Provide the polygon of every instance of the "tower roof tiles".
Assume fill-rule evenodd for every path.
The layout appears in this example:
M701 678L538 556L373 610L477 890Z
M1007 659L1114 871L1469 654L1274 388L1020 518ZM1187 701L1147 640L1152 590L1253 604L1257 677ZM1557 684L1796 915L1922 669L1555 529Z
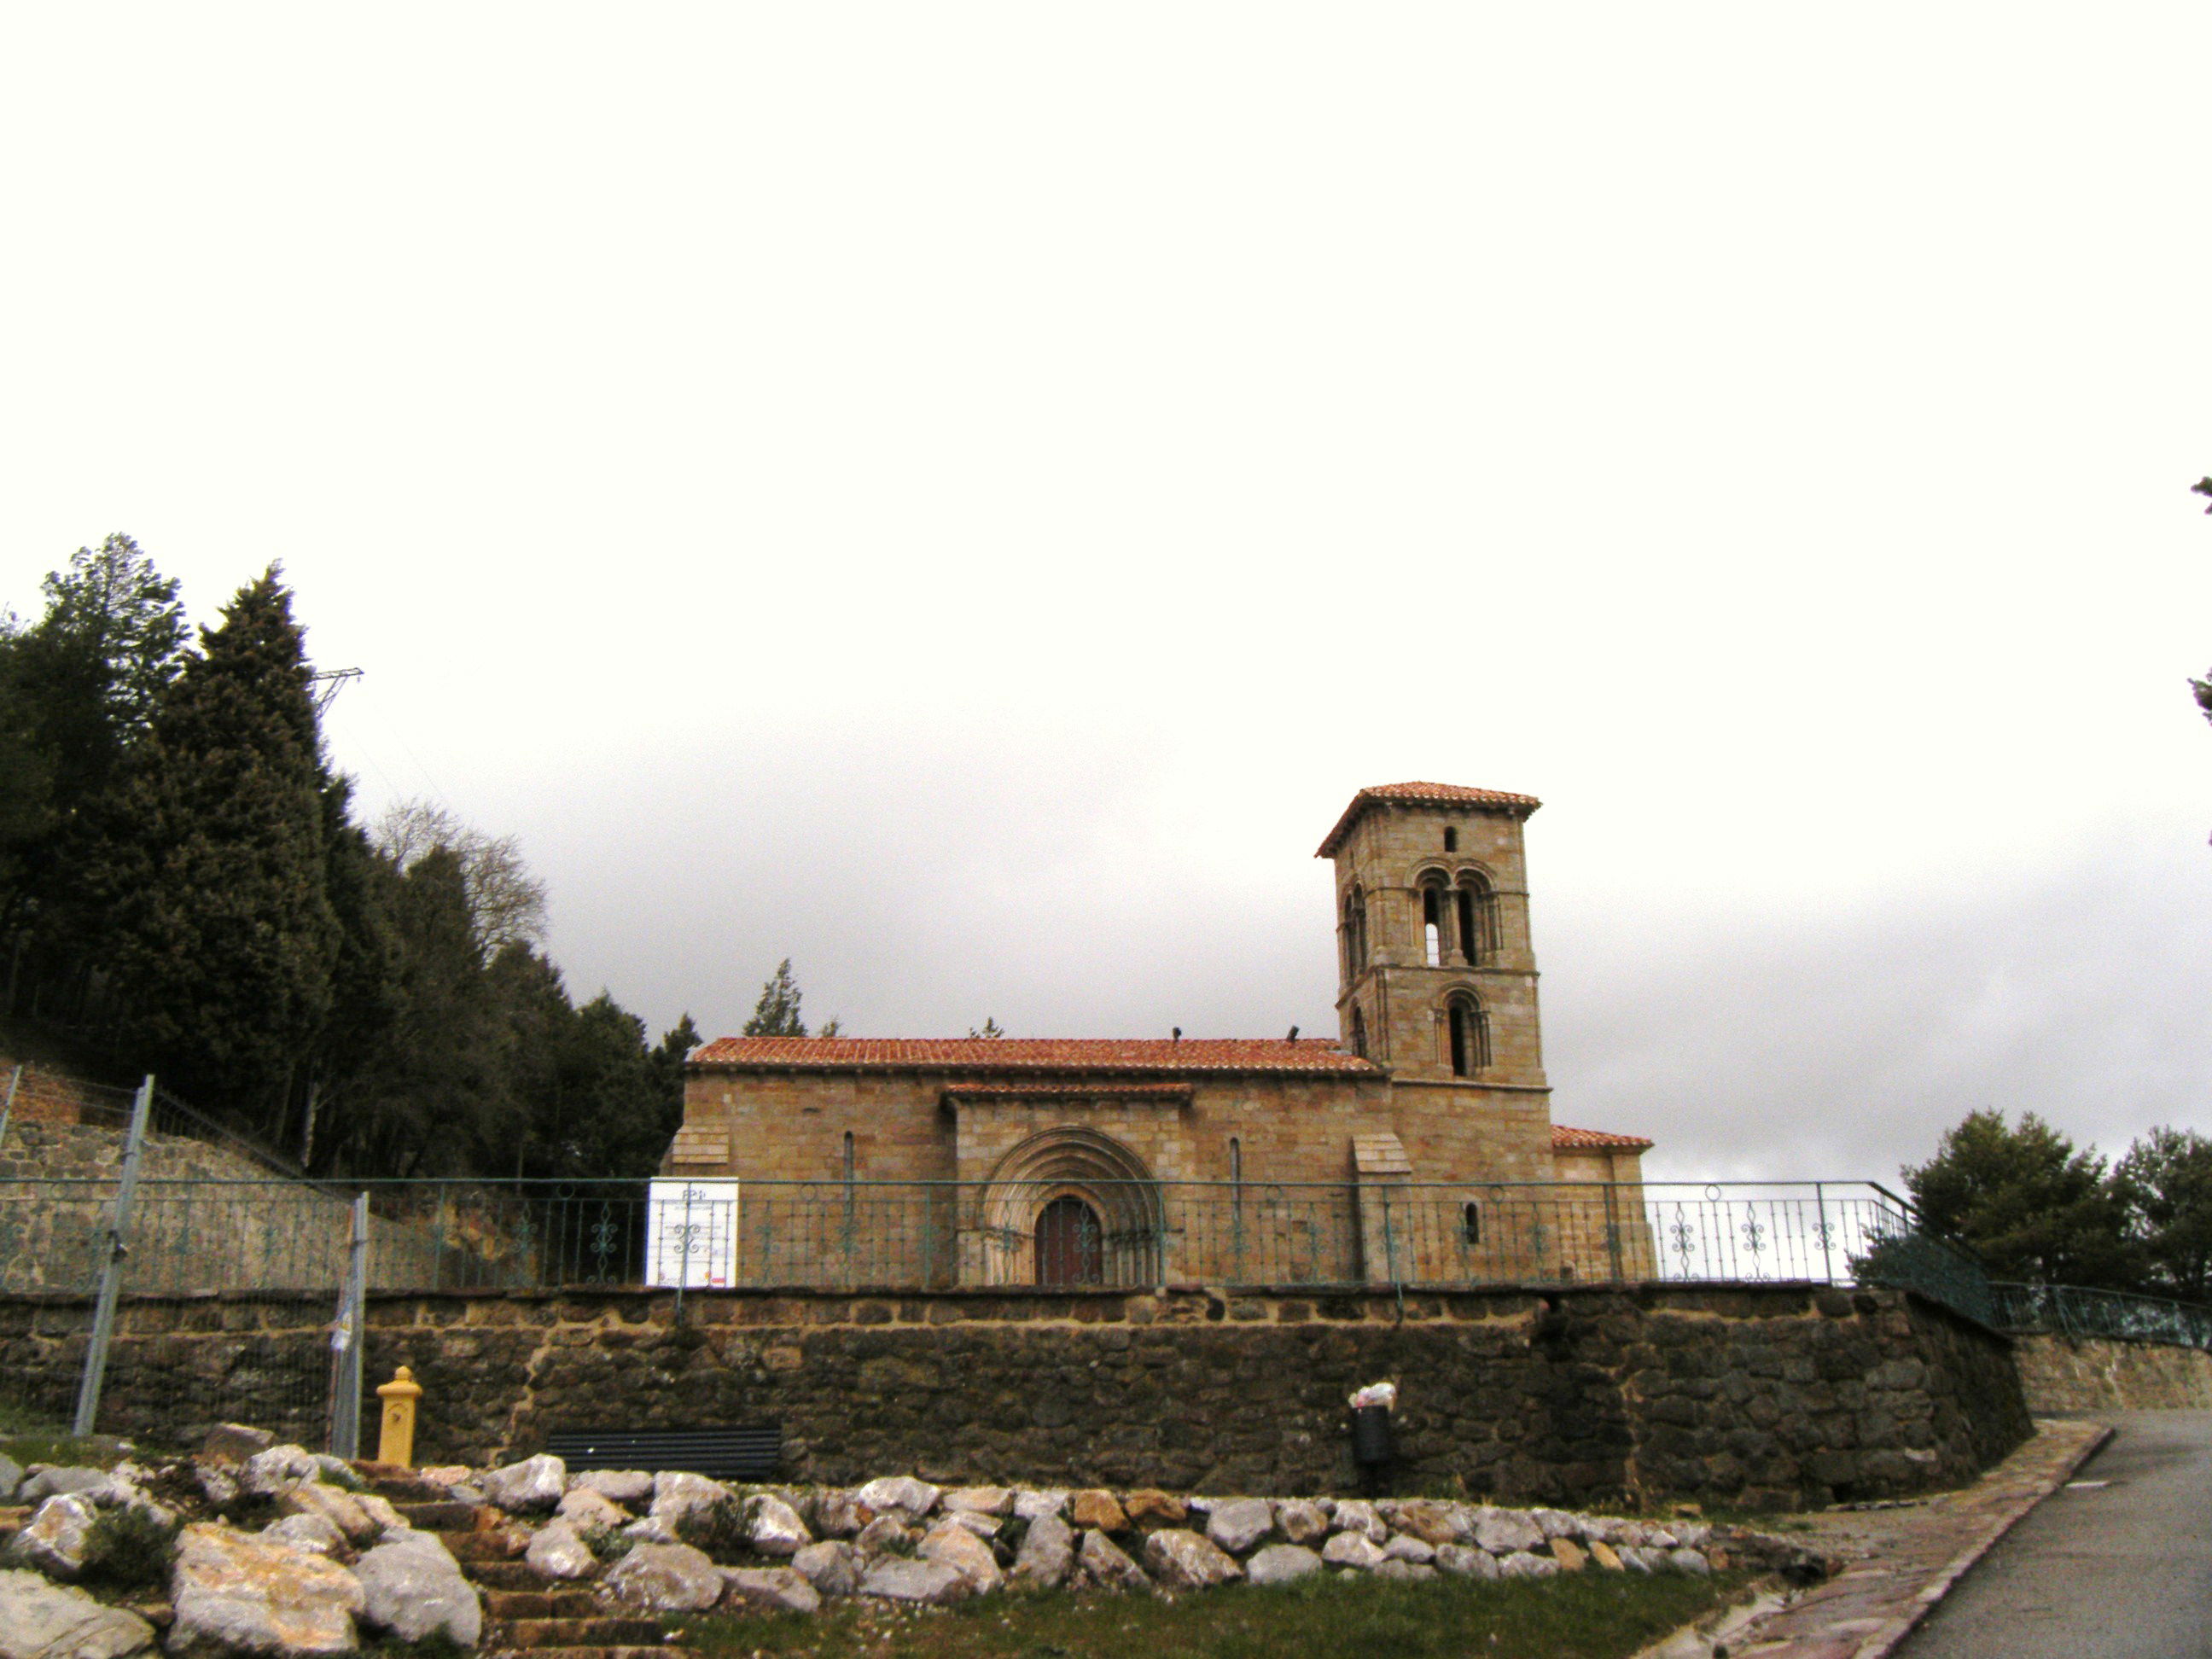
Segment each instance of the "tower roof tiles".
M1317 850L1316 857L1331 857L1362 816L1373 806L1388 805L1455 807L1504 813L1524 819L1541 805L1535 797L1478 787L1422 781L1410 781L1360 788Z

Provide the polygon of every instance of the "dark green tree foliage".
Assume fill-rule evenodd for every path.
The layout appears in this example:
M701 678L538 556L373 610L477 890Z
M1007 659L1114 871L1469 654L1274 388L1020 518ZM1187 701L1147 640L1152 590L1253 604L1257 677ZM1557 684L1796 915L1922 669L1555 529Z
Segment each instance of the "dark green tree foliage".
M2130 1218L2132 1233L2148 1266L2143 1289L2190 1301L2212 1301L2212 1140L2196 1132L2159 1127L2136 1141L2116 1167L2113 1179Z
M801 1014L802 994L793 975L791 960L787 957L780 963L774 975L764 986L753 1014L741 1030L745 1036L806 1036L808 1033Z
M282 1120L295 1071L320 1035L331 1009L342 933L326 884L325 775L301 632L291 614L291 597L273 567L236 597L164 696L110 800L85 870L86 890L101 906L103 957L112 969L132 1045L185 1090L258 1121Z
M185 660L186 629L175 580L164 577L130 538L117 533L96 549L80 548L66 570L52 573L44 581L45 612L28 629L0 620L0 933L15 933L43 917L52 925L66 916L89 818L115 783L127 751L147 734L155 708Z
M1971 1114L1946 1134L1934 1158L1901 1174L1927 1225L1972 1248L1998 1279L2130 1289L2136 1279L2121 1199L2106 1178L2104 1160L2092 1151L2082 1152L2033 1113L2024 1114L2016 1127L2000 1111L1981 1110Z

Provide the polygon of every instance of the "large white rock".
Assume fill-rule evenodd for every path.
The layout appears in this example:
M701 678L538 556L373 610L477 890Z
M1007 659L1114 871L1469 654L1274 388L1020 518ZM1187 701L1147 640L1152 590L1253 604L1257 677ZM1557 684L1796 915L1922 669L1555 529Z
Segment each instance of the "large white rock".
M483 1611L476 1589L463 1577L456 1561L442 1542L431 1534L410 1531L400 1534L364 1553L354 1568L364 1595L363 1622L412 1644L440 1630L461 1646L474 1647L482 1635Z
M0 1659L126 1659L151 1647L155 1629L143 1619L122 1609L104 1606L80 1589L52 1583L32 1571L0 1571Z
M1077 1558L1085 1573L1095 1583L1111 1588L1151 1589L1151 1582L1142 1569L1102 1530L1085 1529L1081 1534Z
M491 1471L483 1477L480 1485L488 1503L511 1514L552 1510L566 1491L567 1474L564 1461L549 1454L540 1454Z
M362 1492L351 1494L356 1502L377 1526L383 1536L413 1530L412 1525L387 1498L375 1492Z
M941 1561L886 1556L870 1565L860 1583L860 1595L899 1601L932 1605L947 1605L964 1599L974 1593L970 1580L958 1570Z
M1011 1571L1011 1579L1019 1588L1055 1589L1066 1580L1074 1560L1074 1534L1056 1513L1045 1513L1029 1522L1027 1529Z
M908 1475L872 1480L854 1493L857 1501L880 1515L888 1510L897 1510L915 1519L928 1514L937 1504L941 1495L941 1488Z
M817 1531L825 1538L849 1539L857 1535L878 1516L872 1510L860 1503L853 1492L831 1488L820 1493L816 1503L816 1524Z
M994 1540L1002 1523L988 1515L969 1511L959 1511L943 1515L942 1522L961 1526L987 1543Z
M1145 1564L1158 1582L1176 1589L1196 1589L1243 1578L1243 1570L1235 1559L1201 1534L1186 1528L1167 1528L1150 1534L1145 1543Z
M1000 1517L1011 1514L1014 1493L1011 1489L1002 1486L969 1486L945 1490L939 1498L941 1507L949 1512L967 1512Z
M1322 1558L1310 1548L1292 1544L1273 1544L1259 1549L1244 1565L1248 1580L1255 1586L1269 1586L1291 1583L1323 1570Z
M1553 1576L1560 1571L1560 1563L1547 1555L1538 1555L1527 1552L1516 1551L1503 1556L1499 1561L1499 1573L1502 1577L1539 1577Z
M283 1515L319 1515L336 1526L352 1546L360 1547L374 1541L383 1528L356 1495L314 1480L298 1480L282 1488L275 1495L276 1507Z
M747 1522L749 1540L756 1550L765 1555L787 1558L815 1540L799 1514L788 1503L772 1493L762 1493L750 1499Z
M725 1590L722 1571L703 1553L685 1544L637 1544L610 1570L600 1585L600 1595L650 1614L701 1612L716 1605Z
M82 1492L65 1492L46 1498L15 1539L15 1549L20 1559L48 1577L66 1581L75 1579L83 1569L89 1530L99 1512L92 1499Z
M1218 1502L1212 1509L1206 1522L1206 1536L1218 1547L1232 1555L1242 1555L1264 1539L1275 1525L1273 1510L1267 1499L1241 1498Z
M1700 1577L1710 1577L1711 1571L1710 1561L1703 1553L1697 1549L1685 1546L1668 1553L1668 1561L1674 1571Z
M568 1522L580 1533L598 1528L613 1530L629 1522L633 1518L628 1510L592 1487L572 1485L556 1507L556 1518Z
M791 1559L791 1568L806 1579L822 1596L845 1596L857 1594L860 1581L860 1559L854 1546L844 1540L830 1540L811 1544L799 1550Z
M319 1481L321 1472L313 1455L297 1444L286 1443L269 1447L248 1458L239 1473L239 1484L246 1492L270 1497L285 1488L303 1481Z
M1391 1558L1386 1559L1375 1570L1376 1577L1402 1581L1417 1581L1437 1578L1437 1570L1431 1565Z
M15 1504L17 1501L17 1494L25 1475L22 1467L3 1453L0 1453L0 1504Z
M111 1486L111 1475L106 1470L84 1466L55 1466L33 1463L19 1486L16 1502L25 1504L40 1504L52 1497L66 1493L82 1494L97 1504Z
M1002 1576L992 1548L955 1516L947 1516L926 1535L918 1548L918 1554L924 1559L939 1562L962 1573L978 1593L996 1589Z
M584 1489L594 1492L616 1504L631 1507L649 1502L655 1494L656 1482L654 1474L642 1471L595 1470L580 1473L571 1477L570 1490Z
M1585 1534L1585 1522L1582 1516L1553 1509L1538 1509L1530 1512L1530 1517L1547 1540L1561 1537L1578 1541Z
M321 1656L350 1654L358 1645L354 1620L365 1605L362 1587L351 1571L317 1554L266 1538L250 1536L216 1522L188 1524L180 1534L170 1586L174 1620L164 1646L177 1659L239 1655Z
M1463 1505L1437 1499L1407 1499L1387 1506L1388 1517L1399 1532L1410 1534L1431 1546L1468 1542L1472 1530L1468 1509Z
M1541 1529L1527 1512L1486 1507L1476 1510L1472 1516L1474 1542L1485 1550L1499 1556L1541 1549L1547 1540Z
M1437 1552L1435 1547L1412 1534L1395 1534L1382 1549L1386 1558L1416 1564L1426 1565L1434 1561Z
M1435 1565L1445 1572L1458 1576L1492 1579L1500 1576L1497 1559L1479 1547L1453 1543L1438 1547L1435 1558Z
M1277 1525L1291 1543L1304 1545L1325 1538L1332 1528L1328 1510L1313 1500L1294 1499L1282 1501L1276 1505Z
M790 1567L724 1568L725 1590L724 1605L753 1607L772 1611L811 1613L818 1610L822 1597L811 1582Z
M1330 1565L1370 1571L1379 1567L1386 1558L1381 1549L1361 1531L1346 1531L1334 1534L1328 1540L1322 1553L1323 1561Z
M589 1577L598 1571L599 1560L574 1523L558 1516L534 1533L525 1552L525 1561L533 1571L548 1578L566 1581Z
M686 1513L709 1509L720 1503L733 1500L735 1495L724 1484L694 1473L662 1472L654 1477L654 1493L648 1515L672 1528Z
M289 1514L261 1528L263 1536L334 1559L350 1556L351 1552L344 1534L331 1519L319 1513L302 1513Z
M1364 1500L1340 1500L1334 1505L1334 1525L1338 1532L1357 1532L1378 1547L1384 1542L1389 1534L1389 1528L1379 1515L1374 1504Z
M1015 1492L1012 1505L1012 1514L1026 1521L1034 1522L1046 1516L1063 1517L1068 1494L1065 1489L1024 1490Z

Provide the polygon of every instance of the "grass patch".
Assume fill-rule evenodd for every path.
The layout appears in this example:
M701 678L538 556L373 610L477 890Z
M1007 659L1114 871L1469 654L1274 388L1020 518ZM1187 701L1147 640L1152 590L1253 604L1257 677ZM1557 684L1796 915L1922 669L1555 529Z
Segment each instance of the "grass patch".
M21 1465L34 1463L110 1467L122 1455L118 1442L112 1437L95 1435L80 1437L71 1435L64 1420L12 1399L0 1396L0 1451Z
M1542 1580L1486 1581L1451 1577L1416 1583L1318 1575L1293 1585L1267 1589L1235 1586L1168 1598L1098 1592L989 1595L949 1609L894 1610L880 1602L833 1601L820 1614L719 1615L685 1622L683 1641L702 1654L918 1659L1155 1659L1166 1651L1182 1659L1297 1659L1352 1654L1371 1659L1618 1659L1737 1595L1747 1577L1735 1572L1706 1578L1589 1571Z

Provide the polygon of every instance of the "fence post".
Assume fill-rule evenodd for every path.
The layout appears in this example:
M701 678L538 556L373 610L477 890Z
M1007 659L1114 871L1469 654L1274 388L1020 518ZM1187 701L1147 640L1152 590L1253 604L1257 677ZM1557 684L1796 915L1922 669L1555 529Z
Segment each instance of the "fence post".
M330 1449L334 1455L350 1461L359 1455L359 1417L365 1337L365 1270L368 1222L368 1194L358 1194L351 1207L347 1271L341 1290L337 1322L334 1328Z
M1825 1281L1832 1285L1835 1283L1832 1256L1831 1237L1825 1213L1824 1183L1815 1182L1816 1212L1816 1227L1823 1254Z
M130 1206L135 1188L154 1092L154 1077L146 1075L136 1096L108 1236L108 1244L76 1407L73 1433L80 1437L94 1432L127 1248Z
M4 1103L0 1104L0 1143L3 1145L13 1107L25 1066L19 1062L11 1073Z
M1606 1231L1612 1281L1617 1284L1625 1280L1617 1182L1609 1180L1605 1187Z

